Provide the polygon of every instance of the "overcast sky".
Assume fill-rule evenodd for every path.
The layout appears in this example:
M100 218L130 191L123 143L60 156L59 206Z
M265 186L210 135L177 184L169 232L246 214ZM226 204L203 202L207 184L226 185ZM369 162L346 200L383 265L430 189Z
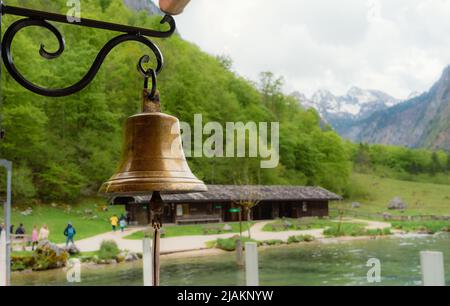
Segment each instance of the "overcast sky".
M343 94L352 86L381 90L399 98L404 98L414 91L426 91L439 77L444 67L450 64L450 0L227 0L192 0L183 15L177 16L178 28L184 38L196 44L208 53L229 55L233 60L235 72L256 81L260 72L271 71L285 78L285 92L297 90L310 95L318 89L327 89L336 94Z

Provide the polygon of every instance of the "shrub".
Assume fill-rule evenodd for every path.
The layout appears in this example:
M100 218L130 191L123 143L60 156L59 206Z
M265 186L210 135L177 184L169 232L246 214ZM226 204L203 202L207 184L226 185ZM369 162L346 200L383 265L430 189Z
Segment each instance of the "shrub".
M41 271L50 269L54 269L64 267L70 255L64 250L60 248L56 245L46 242L47 243L40 244L38 248L34 251L33 258L34 262L33 269L35 271Z
M216 245L216 249L217 248L227 251L232 251L236 250L236 240L232 239L217 239Z
M369 236L387 236L392 234L392 233L390 228L384 228L386 229L381 229L367 230L366 233Z
M309 235L305 235L301 236L302 241L307 242L312 242L316 239L313 236Z
M288 244L298 243L303 242L311 242L315 240L316 239L312 236L308 235L300 235L298 236L292 236L288 238Z
M28 269L26 268L30 268L26 266L24 266L26 265L22 262L13 261L12 263L11 270L14 271L23 271Z
M115 241L110 240L108 241L103 241L101 244L100 249L98 253L98 256L100 260L109 260L114 259L119 255L120 251L119 247Z
M294 220L290 219L279 219L272 223L266 224L263 229L263 231L272 232L276 232L290 230L297 230L297 231L313 229L321 229L329 227L333 222L328 219L313 217L305 217L303 218ZM284 225L285 227L280 226Z
M66 251L60 248L56 245L47 242L39 245L39 246L33 253L29 252L20 253L16 253L11 256L11 265L12 271L22 271L27 270L40 271L52 269L61 268L65 266L68 259L69 255Z
M27 255L25 256L11 256L11 267L12 271L22 271L30 269L33 269L35 262L33 255Z
M397 222L393 222L392 224L394 228L408 232L419 232L431 234L442 231L447 231L450 227L450 221L413 221L403 222L399 221Z
M288 239L287 243L290 244L296 243L298 242L296 237L294 236L290 236Z
M236 243L239 238L239 236L234 236L234 237L226 239L217 239L215 246L216 248L221 249L227 251L235 251L236 249ZM250 239L246 237L242 237L241 240L244 247L246 242L256 242L260 247L261 243L254 240Z
M330 237L334 237L353 236L351 237L363 236L367 235L363 225L359 224L344 223L339 226L339 224L334 224L330 227L328 228L324 231L324 235Z
M268 240L263 242L264 245L270 246L281 245L285 243L281 240L277 240L276 239L272 240Z

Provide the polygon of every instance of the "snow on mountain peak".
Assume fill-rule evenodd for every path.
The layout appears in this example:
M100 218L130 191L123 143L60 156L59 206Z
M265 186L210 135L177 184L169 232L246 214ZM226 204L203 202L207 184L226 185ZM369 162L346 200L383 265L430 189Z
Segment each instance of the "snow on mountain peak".
M376 100L377 100L377 98L373 93L372 91L366 90L356 87L352 87L347 93L347 97L350 99L354 99L359 104L365 104L370 103Z
M317 91L313 94L311 100L316 101L321 101L324 99L335 99L335 96L329 91L325 89L321 89Z
M407 100L409 100L413 99L422 95L423 94L417 91L413 91L408 97Z
M325 111L325 112L332 113L336 113L340 111L340 106L336 96L335 96L329 91L325 89L321 89L314 93L311 99L312 104L316 106L314 107L321 113Z
M324 119L332 122L334 117L339 119L346 118L353 120L366 118L375 112L392 106L400 102L400 100L394 98L387 94L380 91L362 89L358 87L352 87L345 95L339 96L335 95L328 90L324 89L319 90L313 94L309 100L305 95L298 93L295 95L304 107L316 109Z

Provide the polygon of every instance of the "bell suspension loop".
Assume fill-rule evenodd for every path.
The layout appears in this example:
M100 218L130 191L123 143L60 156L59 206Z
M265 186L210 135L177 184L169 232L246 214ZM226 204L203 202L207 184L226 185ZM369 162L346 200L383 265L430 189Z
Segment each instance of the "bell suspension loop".
M155 70L151 68L145 71L138 68L144 78L143 100L142 103L142 113L156 113L161 112L160 97L159 91L157 89L157 74ZM151 90L149 90L149 80L151 80L152 85Z

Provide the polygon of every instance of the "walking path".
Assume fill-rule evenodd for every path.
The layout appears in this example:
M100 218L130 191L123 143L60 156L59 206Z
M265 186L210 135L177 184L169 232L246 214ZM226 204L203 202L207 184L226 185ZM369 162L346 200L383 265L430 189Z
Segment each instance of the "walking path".
M76 240L75 243L78 249L82 252L91 252L99 250L101 243L105 240L112 240L116 241L120 249L134 251L132 248L128 248L127 242L131 241L123 238L136 232L143 231L146 227L134 227L132 228L126 229L124 233L119 231L106 233L84 239L80 240ZM59 247L65 247L65 244L60 244ZM142 250L138 251L142 253ZM139 248L142 249L142 246Z
M366 227L367 231L368 230L386 229L392 227L392 224L385 222L375 221L371 221L355 219L354 218L353 222L360 223L364 223L368 224Z
M123 233L119 232L113 233L107 233L81 240L76 242L77 247L83 252L92 252L98 250L102 241L107 240L115 240L120 249L127 250L134 252L142 252L142 241L125 239L124 238L136 232L142 231L146 229L145 227L136 228L128 229ZM234 232L228 234L193 236L186 236L166 238L161 238L161 253L170 253L192 251L205 249L207 242L216 240L220 238L230 238L236 235ZM290 236L305 235L313 236L317 239L324 238L324 229L317 229L300 231L268 232L263 231L264 226L275 221L263 221L255 224L251 229L251 235L253 239L262 241L265 240L280 240L287 241ZM360 220L351 220L345 222L351 222L364 223L368 224L366 229L382 229L391 227L390 223ZM242 234L248 236L247 231Z

